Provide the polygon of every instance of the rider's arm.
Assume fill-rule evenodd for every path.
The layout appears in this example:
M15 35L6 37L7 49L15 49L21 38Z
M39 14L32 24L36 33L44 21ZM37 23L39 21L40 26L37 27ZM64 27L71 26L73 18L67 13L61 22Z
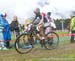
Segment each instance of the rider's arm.
M37 16L35 16L34 20L31 22L34 23L34 22L37 18Z
M34 19L32 23L34 23L34 22L37 18L38 16L41 21L42 17L40 14L37 14Z
M42 24L43 22L43 16L41 15L39 15L40 20L39 24Z

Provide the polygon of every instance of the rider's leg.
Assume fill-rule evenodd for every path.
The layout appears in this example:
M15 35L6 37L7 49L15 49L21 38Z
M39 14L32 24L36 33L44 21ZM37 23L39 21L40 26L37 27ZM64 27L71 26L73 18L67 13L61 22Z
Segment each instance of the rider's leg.
M43 24L42 27L41 25L39 29L40 31L40 38L41 40L45 39L44 30Z
M39 28L40 32L40 42L42 48L45 44L45 38L44 29L43 25Z

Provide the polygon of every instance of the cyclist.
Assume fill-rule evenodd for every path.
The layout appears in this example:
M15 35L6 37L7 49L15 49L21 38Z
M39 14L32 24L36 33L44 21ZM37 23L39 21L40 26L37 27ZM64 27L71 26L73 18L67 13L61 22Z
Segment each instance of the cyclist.
M51 17L51 12L47 12L47 21L44 25L46 26L43 27L46 27L45 32L46 35L48 32L51 32L55 30L56 28L56 26L53 19ZM51 39L47 42L51 45L53 44L53 37L48 39Z
M50 18L49 15L50 17L51 13L49 11L48 16L45 14L46 13L41 13L39 8L36 8L35 12L34 10L35 16L35 17L32 23L39 26L38 28L39 28L40 35L39 39L40 38L41 41L39 42L42 44L46 44L44 43L45 39L44 32L44 27L45 23L48 23L48 20L52 20ZM36 29L36 28L37 27L33 28ZM38 36L39 36L39 34L37 34ZM48 17L49 17L48 19L47 17Z
M37 28L36 25L40 26L38 27L40 35L38 33L37 35L40 39L41 41L40 42L41 44L45 44L44 41L45 41L44 30L45 24L47 27L47 23L49 27L50 23L51 22L52 22L51 18L50 15L51 17L51 12L48 12L47 15L45 13L41 13L39 8L36 8L35 12L34 10L35 17L33 21L31 22L35 25L33 27L36 32L39 32L35 29ZM31 39L30 38L30 40L31 40Z
M53 31L53 29L56 29L56 26L53 19L51 17L51 12L47 12L47 18L46 16L47 20L48 21L44 22L44 26L51 26L47 28L47 32L51 31ZM48 28L50 28L49 31L48 30Z
M41 34L41 36L42 36L43 36L41 30L42 30L43 22L43 21L45 17L45 13L41 13L39 8L36 8L34 12L35 16L34 21L33 19L33 24L34 24L39 26L39 30ZM40 39L45 39L42 37Z
M33 25L32 30L30 30L31 33L33 29L34 30L35 30L37 34L37 38L38 36L42 41L44 39L43 32L41 32L41 29L43 29L43 27L41 27L42 24L41 23L43 22L39 22L42 20L43 14L42 15L39 8L36 8L34 12L35 16L35 17L32 22ZM33 38L30 38L29 40L31 44L32 46L33 44ZM30 29L31 25L30 27L31 24L29 24L27 28ZM40 43L42 44L41 40ZM40 34L41 35L38 34L39 32ZM35 39L34 41L36 42ZM40 24L41 24L40 26L39 25ZM39 27L37 27L38 25ZM38 30L36 29L38 28Z

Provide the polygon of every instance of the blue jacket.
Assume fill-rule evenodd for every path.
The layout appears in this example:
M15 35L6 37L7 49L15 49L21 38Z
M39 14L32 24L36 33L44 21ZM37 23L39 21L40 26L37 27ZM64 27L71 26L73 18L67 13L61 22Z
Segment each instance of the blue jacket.
M5 41L7 41L11 40L11 33L9 24L7 20L1 16L0 15L0 20L2 24L3 28L4 26L3 33L3 37Z

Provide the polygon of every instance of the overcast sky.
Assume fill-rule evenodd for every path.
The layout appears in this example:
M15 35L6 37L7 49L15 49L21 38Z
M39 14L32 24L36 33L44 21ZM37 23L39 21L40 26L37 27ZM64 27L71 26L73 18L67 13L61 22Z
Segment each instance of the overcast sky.
M8 17L7 17L9 21L10 22L11 22L13 15L17 15L19 19L20 24L21 23L24 23L24 20L29 17L34 16L33 11L36 7L40 7L41 11L42 12L46 12L51 11L52 13L52 18L65 18L70 16L71 15L71 11L75 11L75 0L0 0L0 12L7 12L8 13Z

